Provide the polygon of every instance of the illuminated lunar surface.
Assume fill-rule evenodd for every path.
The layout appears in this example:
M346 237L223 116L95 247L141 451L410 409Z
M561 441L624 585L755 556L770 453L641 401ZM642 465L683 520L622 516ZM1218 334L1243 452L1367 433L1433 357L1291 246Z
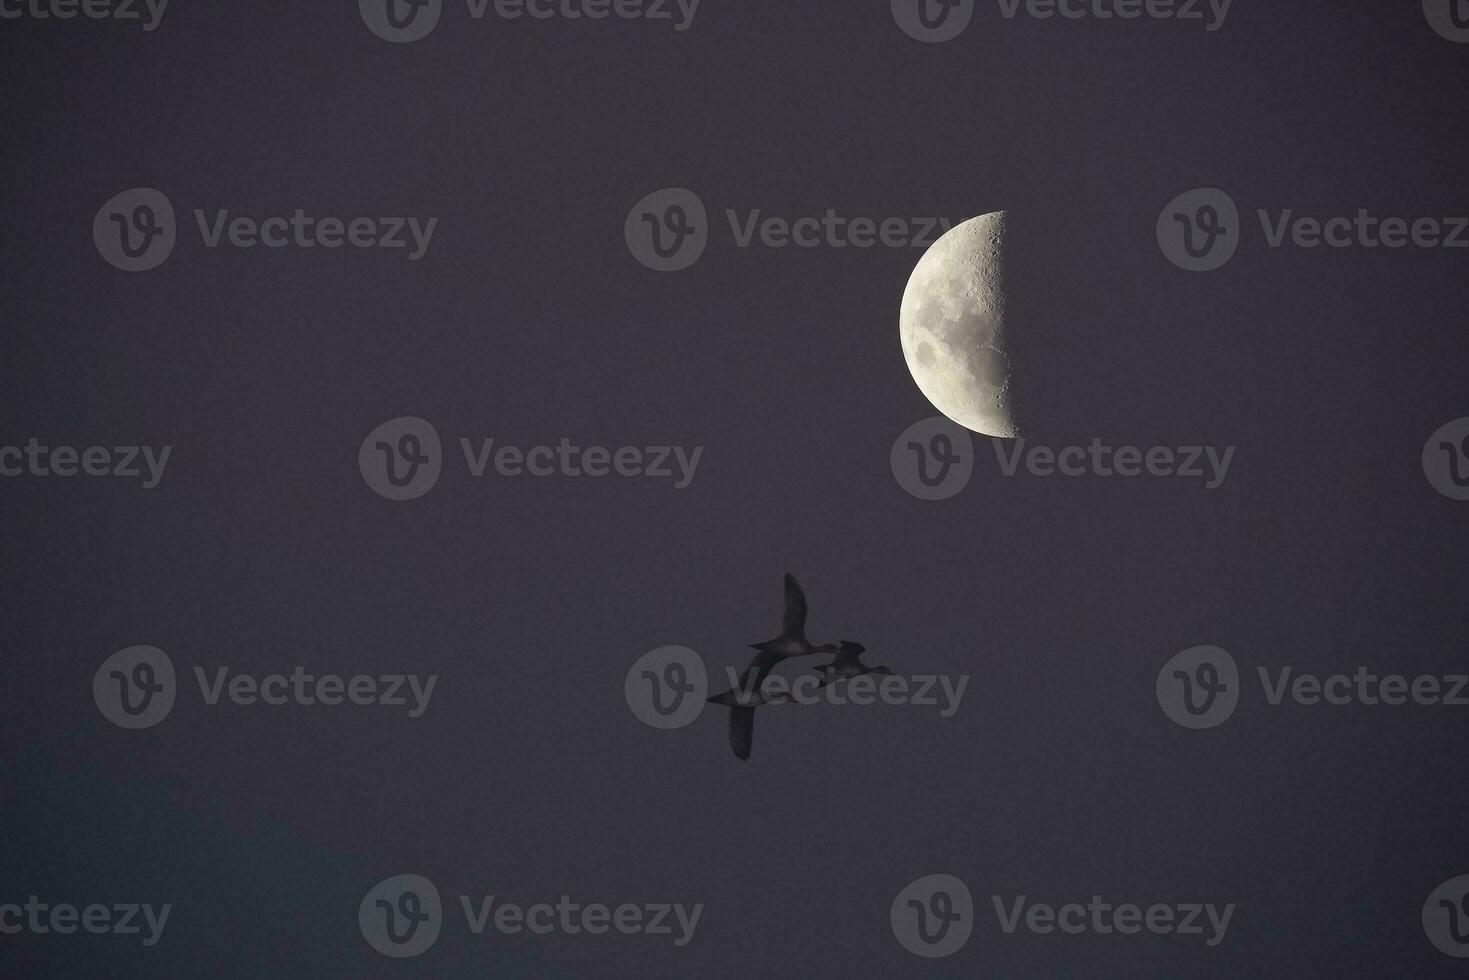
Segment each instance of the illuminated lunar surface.
M984 435L1013 438L1021 434L1012 407L1012 370L1006 346L1005 249L1006 212L995 212L968 220L945 233L919 260L906 286L900 310L900 336L906 363L920 390L939 412L965 427Z

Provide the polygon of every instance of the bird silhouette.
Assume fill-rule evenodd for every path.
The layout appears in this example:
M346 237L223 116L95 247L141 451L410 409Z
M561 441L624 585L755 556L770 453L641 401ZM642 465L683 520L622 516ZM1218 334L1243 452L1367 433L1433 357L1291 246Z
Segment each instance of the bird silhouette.
M823 677L817 687L824 687L839 680L868 675L893 675L892 671L885 665L870 666L862 663L860 659L866 648L860 643L843 640L837 644L836 658L831 663L819 665L814 669Z
M785 607L781 634L774 639L750 645L757 652L741 675L738 687L707 699L711 703L730 707L729 732L730 745L736 757L744 761L749 759L752 750L754 711L761 705L790 701L789 697L768 698L760 687L778 663L791 658L819 653L840 653L840 648L831 645L813 646L806 637L807 602L803 591L793 576L787 572L784 579L785 593Z

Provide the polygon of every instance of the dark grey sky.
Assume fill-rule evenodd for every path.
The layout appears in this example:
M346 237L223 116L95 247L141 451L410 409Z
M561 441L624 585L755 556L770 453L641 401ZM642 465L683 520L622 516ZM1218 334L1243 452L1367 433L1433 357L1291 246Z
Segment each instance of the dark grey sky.
M1418 674L1463 670L1465 511L1426 483L1418 459L1428 433L1465 412L1464 252L1269 249L1253 213L1463 215L1465 48L1430 32L1416 4L1236 3L1220 32L1174 22L1008 21L985 3L962 38L923 46L899 32L885 3L703 4L689 31L647 22L474 22L453 2L434 34L412 45L379 41L347 5L177 4L154 33L111 22L0 22L4 185L0 192L1 443L174 445L167 478L152 492L120 480L4 479L6 683L0 687L1 901L174 902L167 934L152 950L120 937L0 936L4 972L30 976L1011 976L1451 976L1417 920L1428 892L1469 867L1466 792L1452 765L1464 709L1268 707L1252 680L1255 667ZM1003 479L981 439L973 482L959 497L931 504L904 494L888 469L893 438L931 411L908 375L897 340L897 306L919 250L735 248L723 209L779 215L948 216L1009 209L1017 245L1011 316L1044 411L1033 442L1237 446L1228 482L1210 493L1191 480ZM894 671L971 675L955 718L912 707L774 709L760 714L751 764L730 756L721 710L667 734L642 726L623 703L624 672L647 649L686 643L719 671L775 632L784 571L806 585L815 639L857 638ZM377 880L422 873L446 896L706 904L693 944L641 937L472 938L458 920L422 958L384 961L357 932L356 905ZM1082 902L1095 893L1120 901L1234 901L1241 909L1218 949L1189 938L1004 936L989 910L990 894ZM399 253L206 250L191 226L194 207L263 217L299 208L321 215L438 217L431 252L416 263ZM191 686L194 665L264 674L300 665L315 673L438 673L431 710L415 721L387 708L206 707ZM468 479L456 452L459 435L508 442L704 446L696 481ZM1174 727L1154 702L1154 675L1174 652L1208 642L1230 649L1252 684L1234 719L1207 733ZM982 908L973 939L954 958L915 960L888 931L888 904L914 878L942 871L966 880ZM87 694L100 661L132 643L162 647L187 677L173 715L147 732L113 728ZM372 426L403 414L430 419L449 446L444 478L421 500L390 504L364 487L355 454ZM101 261L88 233L101 202L135 185L162 189L180 212L180 243L161 269L127 276ZM1153 238L1160 209L1199 185L1228 189L1250 230L1230 265L1198 276L1169 265ZM634 201L668 185L697 191L717 229L693 268L659 275L632 260L622 226Z

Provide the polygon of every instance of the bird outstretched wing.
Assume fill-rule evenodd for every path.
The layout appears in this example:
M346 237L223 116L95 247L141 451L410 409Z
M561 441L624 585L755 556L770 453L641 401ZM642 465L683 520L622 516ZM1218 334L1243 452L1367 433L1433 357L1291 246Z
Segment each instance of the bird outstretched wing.
M786 573L784 580L785 592L785 608L782 635L788 637L804 637L807 614L807 602L803 591L791 573Z
M736 757L747 762L752 751L753 733L753 724L755 709L750 707L732 707L730 711L729 728L729 738L731 747Z

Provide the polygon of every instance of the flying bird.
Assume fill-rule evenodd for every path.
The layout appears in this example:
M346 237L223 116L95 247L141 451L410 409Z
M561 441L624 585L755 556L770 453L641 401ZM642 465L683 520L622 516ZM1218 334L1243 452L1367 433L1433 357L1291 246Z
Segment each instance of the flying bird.
M817 687L824 687L839 680L872 674L877 675L893 675L892 671L885 665L870 666L862 663L860 659L866 648L860 643L843 640L837 644L836 656L833 661L814 668L823 678Z
M709 698L708 702L730 707L729 736L732 750L739 759L747 761L751 754L755 708L761 705L789 701L789 697L767 698L761 690L761 686L775 666L786 659L818 653L840 653L839 648L831 645L813 646L806 637L807 602L801 587L790 573L785 574L785 609L781 634L772 640L751 644L752 648L758 651L742 674L737 688Z

